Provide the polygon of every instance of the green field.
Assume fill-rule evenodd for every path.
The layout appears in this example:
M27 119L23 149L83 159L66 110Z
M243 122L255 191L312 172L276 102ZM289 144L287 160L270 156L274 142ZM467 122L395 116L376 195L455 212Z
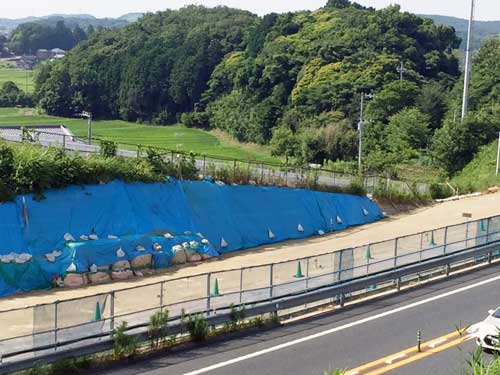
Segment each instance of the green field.
M93 121L93 137L111 140L116 142L154 146L158 146L176 150L233 158L277 162L276 158L272 157L267 147L255 145L241 144L222 134L187 128L179 125L171 126L157 126L141 125L118 120ZM35 109L0 108L0 125L36 125L59 124L67 126L74 134L80 137L87 137L87 121L83 119L74 119L55 117L37 113ZM130 148L123 145L119 148Z
M34 71L28 71L15 68L12 64L5 62L0 62L0 86L5 82L9 81L13 81L19 88L26 92L31 93L34 91Z

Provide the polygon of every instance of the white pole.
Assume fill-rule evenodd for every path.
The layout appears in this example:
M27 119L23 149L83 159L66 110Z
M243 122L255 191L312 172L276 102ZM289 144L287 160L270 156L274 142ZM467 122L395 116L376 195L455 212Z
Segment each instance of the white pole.
M464 120L467 114L468 108L468 94L470 77L471 63L471 51L473 26L474 14L474 1L476 0L471 0L471 10L469 22L468 27L468 35L466 51L465 70L464 85L462 107L462 115L461 119Z
M496 171L496 175L497 177L499 173L500 161L500 131L499 133L499 139L497 153L497 158Z
M361 174L362 162L362 137L363 121L364 101L364 93L361 93L361 101L360 120L358 126L359 137L358 158L358 170Z

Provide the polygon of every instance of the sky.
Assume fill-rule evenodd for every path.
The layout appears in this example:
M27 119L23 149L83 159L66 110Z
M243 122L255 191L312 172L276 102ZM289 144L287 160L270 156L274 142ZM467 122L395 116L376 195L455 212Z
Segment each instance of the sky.
M132 12L153 12L169 8L174 9L193 3L208 6L225 5L251 11L260 15L275 12L295 11L306 9L312 10L323 6L327 0L139 0L18 0L14 1L0 0L0 18L21 18L29 16L42 16L55 13L68 14L91 14L97 17L115 17ZM463 18L468 18L470 6L470 0L356 0L360 4L377 8L382 8L394 3L399 3L403 10L415 13L447 15ZM500 20L500 0L476 0L476 19L483 20Z

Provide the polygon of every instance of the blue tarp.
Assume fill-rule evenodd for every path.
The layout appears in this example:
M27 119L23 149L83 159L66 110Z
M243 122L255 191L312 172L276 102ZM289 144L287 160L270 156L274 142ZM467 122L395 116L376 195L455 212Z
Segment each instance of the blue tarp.
M146 253L153 255L155 267L164 268L169 266L174 253L171 247L186 242L197 241L200 245L195 251L213 256L224 253L290 239L304 238L378 220L383 216L377 205L365 197L317 192L299 189L268 187L219 185L209 181L177 181L170 178L167 183L147 184L143 183L129 184L119 181L103 185L77 186L46 192L44 201L35 201L31 195L18 196L14 202L0 205L0 256L12 252L33 254L33 259L24 264L0 263L0 297L17 292L50 287L53 275L63 275L72 262L79 272L88 272L90 265L106 266L125 259L129 260ZM55 250L62 252L55 262L49 262L44 255ZM100 238L94 241L80 241L80 236L94 234ZM76 241L65 242L65 233L71 234ZM162 252L152 250L154 243L162 245ZM167 231L175 236L169 240L161 235ZM202 238L207 238L213 246L201 244ZM120 248L125 254L122 258L116 254ZM144 252L137 251L137 246L143 246ZM118 237L109 239L109 234Z

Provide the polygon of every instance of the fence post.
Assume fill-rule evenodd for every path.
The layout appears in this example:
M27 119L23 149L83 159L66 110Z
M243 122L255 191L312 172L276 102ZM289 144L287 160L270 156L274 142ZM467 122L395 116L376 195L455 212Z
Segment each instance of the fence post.
M57 351L58 337L58 307L59 301L55 301L54 306L54 350Z
M110 296L111 296L110 301L110 316L111 320L110 323L110 338L112 339L114 335L115 323L115 291L111 291Z
M487 219L486 234L486 243L489 243L489 238L490 228L490 224L491 218L489 218Z
M308 291L309 285L309 271L310 263L310 259L308 256L306 264L306 291Z
M447 242L448 234L448 227L449 226L445 227L444 240L443 250L443 254L446 255Z
M273 291L274 285L273 281L274 269L274 263L270 265L270 297L271 301L273 297Z
M173 165L174 157L174 152L172 149L171 154L171 162Z
M397 266L398 247L398 238L395 239L394 254L394 268L398 267Z
M204 155L203 158L203 176L205 176L206 172L206 155Z
M243 285L243 272L244 268L241 268L240 271L240 284L239 303L241 306L242 302Z
M162 281L160 284L160 311L163 312L164 302L164 287L165 281Z
M233 162L233 179L237 178L236 177L236 165L237 163L235 159Z
M262 162L261 167L261 184L263 184L264 178L264 166Z
M341 277L342 269L342 265L344 249L339 252L339 258L338 275L338 280L339 282L343 279Z
M211 273L208 273L207 276L207 304L206 306L207 314L208 318L210 315L211 297Z

